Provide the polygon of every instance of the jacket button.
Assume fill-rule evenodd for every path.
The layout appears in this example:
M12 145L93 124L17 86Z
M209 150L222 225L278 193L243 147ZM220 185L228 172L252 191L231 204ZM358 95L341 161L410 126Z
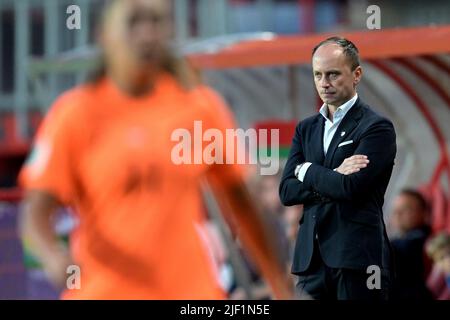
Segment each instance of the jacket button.
M315 239L318 240L318 234L316 232Z

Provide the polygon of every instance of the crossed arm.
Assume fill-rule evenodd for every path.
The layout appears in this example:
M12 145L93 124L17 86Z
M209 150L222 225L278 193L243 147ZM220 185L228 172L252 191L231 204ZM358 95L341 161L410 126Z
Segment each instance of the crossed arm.
M394 128L388 120L382 120L373 124L362 136L354 156L347 158L335 171L313 162L306 173L302 182L295 177L294 172L296 165L300 164L305 162L299 129L295 133L293 144L280 186L280 199L284 205L306 204L319 196L319 199L325 197L335 200L352 200L358 195L366 192L378 176L388 167L393 164L396 153L396 138Z
M286 206L290 206L300 204L306 204L318 200L317 195L310 190L301 182L297 178L294 174L296 166L305 162L306 160L303 151L302 141L300 133L300 126L297 126L288 158L281 180L279 190L279 194L282 204Z

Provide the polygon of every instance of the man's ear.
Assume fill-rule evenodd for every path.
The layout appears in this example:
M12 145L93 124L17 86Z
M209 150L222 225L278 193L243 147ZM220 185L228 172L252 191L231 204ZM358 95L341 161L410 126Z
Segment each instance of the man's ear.
M358 85L362 77L363 71L361 66L359 66L353 71L354 75L354 80L353 82L354 86Z

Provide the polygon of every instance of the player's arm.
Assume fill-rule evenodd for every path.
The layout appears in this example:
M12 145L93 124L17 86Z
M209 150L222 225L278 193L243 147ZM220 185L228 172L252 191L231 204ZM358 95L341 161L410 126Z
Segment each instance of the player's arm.
M84 131L81 127L84 122L78 115L76 102L81 100L75 91L69 91L58 98L47 114L36 135L32 150L19 175L19 183L25 191L20 218L21 237L30 244L30 250L38 257L51 281L58 286L65 285L64 281L70 260L67 250L58 243L57 237L54 227L54 215L63 203L68 204L75 193L74 172L73 165L78 159L76 149L78 142Z
M53 225L54 217L57 211L61 206L55 197L42 191L30 190L24 195L22 214L20 220L20 230L21 236L29 242L34 253L42 264L45 272L53 284L58 287L64 286L66 277L66 268L71 264L71 260L67 250L59 241Z
M210 175L208 181L223 212L226 216L227 220L232 220L237 235L244 246L248 251L273 291L274 297L278 299L291 299L293 296L291 281L286 272L286 268L278 254L280 251L276 246L276 242L265 219L254 204L249 192L244 182L237 179L232 182L226 182L217 175ZM221 167L225 170L226 165Z

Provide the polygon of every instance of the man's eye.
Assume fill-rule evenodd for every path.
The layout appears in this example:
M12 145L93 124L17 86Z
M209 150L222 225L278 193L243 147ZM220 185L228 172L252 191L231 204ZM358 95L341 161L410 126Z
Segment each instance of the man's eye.
M330 73L329 78L332 79L336 79L338 76L338 74L336 73Z
M316 74L314 75L316 79L320 79L321 77L321 75L320 74Z

